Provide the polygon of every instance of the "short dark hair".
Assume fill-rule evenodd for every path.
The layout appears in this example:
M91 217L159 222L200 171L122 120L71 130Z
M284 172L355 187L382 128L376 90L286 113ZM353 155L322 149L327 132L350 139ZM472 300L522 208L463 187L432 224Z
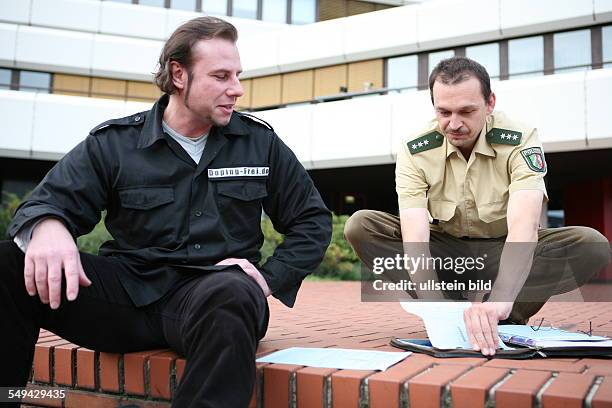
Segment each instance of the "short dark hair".
M186 68L190 76L193 63L193 57L192 53L193 47L198 41L216 38L222 38L235 43L239 37L236 28L230 23L224 20L213 17L205 16L193 19L183 24L175 30L165 44L159 58L159 66L157 71L154 75L154 81L161 91L168 94L174 94L177 90L172 81L171 61L176 61Z
M466 57L456 56L443 60L438 63L429 76L429 86L432 103L434 103L433 92L434 82L439 81L445 84L449 84L454 85L462 82L472 77L478 79L481 85L482 94L486 102L488 102L491 94L490 76L482 65L475 61Z

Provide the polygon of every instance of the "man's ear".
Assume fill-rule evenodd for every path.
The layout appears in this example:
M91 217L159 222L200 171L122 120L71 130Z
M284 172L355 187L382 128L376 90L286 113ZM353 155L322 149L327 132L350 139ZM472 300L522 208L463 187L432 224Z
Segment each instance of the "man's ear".
M185 68L181 64L176 61L170 61L170 70L171 72L173 85L179 90L185 89L187 80L187 72Z
M487 113L487 114L491 114L493 111L495 106L496 100L496 96L494 92L491 92L489 99L487 102L487 107L486 105Z

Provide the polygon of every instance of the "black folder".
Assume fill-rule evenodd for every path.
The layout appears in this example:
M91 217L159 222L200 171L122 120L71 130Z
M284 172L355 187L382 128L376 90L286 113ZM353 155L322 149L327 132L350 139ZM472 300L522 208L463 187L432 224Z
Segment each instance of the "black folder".
M434 357L443 358L472 357L500 358L507 359L522 359L555 357L595 357L612 358L612 347L594 347L582 346L572 347L568 346L560 347L527 347L507 342L508 345L516 348L512 350L497 350L494 356L485 356L479 351L468 349L440 349L433 347L428 339L416 339L394 338L389 342L393 346L403 350L426 354Z

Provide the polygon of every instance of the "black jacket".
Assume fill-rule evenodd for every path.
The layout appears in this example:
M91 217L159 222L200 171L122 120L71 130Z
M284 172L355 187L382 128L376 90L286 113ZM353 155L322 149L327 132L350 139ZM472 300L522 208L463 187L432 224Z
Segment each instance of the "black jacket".
M100 218L102 210L107 210L106 227L114 239L103 244L99 254L116 257L129 265L132 273L122 277L122 283L136 305L146 305L160 298L187 273L219 270L213 265L226 257L245 258L256 266L261 259L259 249L263 241L260 223L262 207L280 233L284 234L284 241L260 269L274 296L287 305L292 307L302 279L319 265L331 238L331 216L309 176L295 156L270 127L243 114L234 113L229 124L222 128L212 127L200 163L196 164L175 140L163 132L161 122L169 97L165 94L149 111L105 122L92 130L87 138L68 153L56 164L17 211L8 232L12 238L25 223L41 217L54 216L62 220L75 238L91 231Z

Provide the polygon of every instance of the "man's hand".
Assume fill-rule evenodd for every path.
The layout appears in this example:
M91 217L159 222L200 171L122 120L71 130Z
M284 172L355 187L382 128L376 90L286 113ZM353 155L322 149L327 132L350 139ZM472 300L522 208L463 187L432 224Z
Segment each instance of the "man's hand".
M513 303L509 302L487 302L483 303L475 303L470 307L464 311L464 319L470 343L476 351L480 350L483 355L494 355L499 343L497 326L499 321L505 319L509 316L512 309Z
M51 309L56 309L60 306L61 298L62 270L66 279L66 296L69 301L76 299L80 286L88 286L92 283L86 276L81 263L78 250L69 232L61 221L53 218L42 220L35 228L25 255L24 276L26 290L30 296L38 295L44 304L50 304Z
M271 293L271 292L264 278L257 268L246 259L228 258L217 263L216 265L236 265L240 266L243 271L248 275L255 280L256 283L260 286L266 297L268 297Z

